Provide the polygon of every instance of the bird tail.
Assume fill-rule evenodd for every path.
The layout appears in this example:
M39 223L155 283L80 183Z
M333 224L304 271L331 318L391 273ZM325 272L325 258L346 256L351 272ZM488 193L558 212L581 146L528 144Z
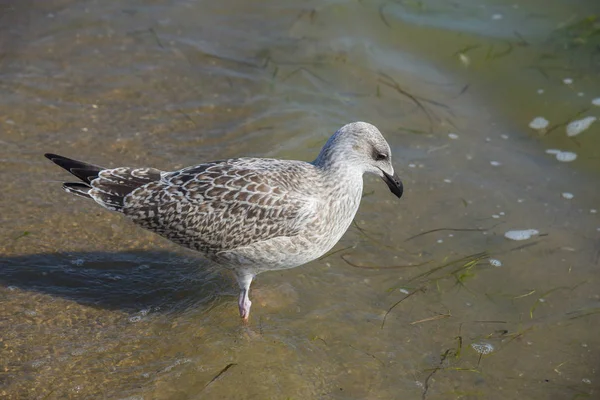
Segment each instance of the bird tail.
M108 169L57 155L48 153L44 156L66 170L83 182L63 182L63 189L69 193L86 198L90 198L109 210L122 211L125 197L134 190L149 183L160 180L162 171L152 168L133 168L123 167Z
M86 163L71 159L58 155L50 153L46 153L44 156L76 177L80 179L83 183L79 182L63 182L63 188L64 190L75 195L86 198L91 198L89 191L92 189L91 182L98 177L100 172L105 169L101 167Z

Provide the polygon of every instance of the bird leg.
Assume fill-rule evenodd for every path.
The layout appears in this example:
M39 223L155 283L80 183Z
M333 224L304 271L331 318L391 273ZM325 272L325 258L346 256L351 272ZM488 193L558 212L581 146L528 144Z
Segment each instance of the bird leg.
M239 310L241 318L247 323L249 317L251 305L252 304L249 298L249 294L250 286L254 276L252 275L244 275L238 277L238 281L240 288L240 292L238 302Z

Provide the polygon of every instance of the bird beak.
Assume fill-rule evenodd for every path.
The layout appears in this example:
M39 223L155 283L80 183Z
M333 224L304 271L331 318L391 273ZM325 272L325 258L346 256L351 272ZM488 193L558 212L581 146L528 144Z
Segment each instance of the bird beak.
M383 172L383 176L382 178L389 188L391 192L399 198L402 196L403 192L403 186L402 182L396 173L393 174L395 175L390 175L385 172L385 171L381 171Z

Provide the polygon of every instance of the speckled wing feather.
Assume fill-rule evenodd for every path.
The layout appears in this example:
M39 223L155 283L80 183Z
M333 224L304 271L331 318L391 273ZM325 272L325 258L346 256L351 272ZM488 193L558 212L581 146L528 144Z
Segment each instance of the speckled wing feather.
M314 188L305 184L306 175L316 174L314 167L308 163L267 159L240 158L212 162L169 173L163 173L161 179L137 188L125 197L122 212L136 223L177 243L210 255L278 237L296 236L315 214Z

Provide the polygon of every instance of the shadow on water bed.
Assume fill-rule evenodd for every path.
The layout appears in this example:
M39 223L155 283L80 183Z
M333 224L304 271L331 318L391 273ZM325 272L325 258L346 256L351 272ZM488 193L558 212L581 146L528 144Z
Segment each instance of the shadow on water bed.
M37 292L61 297L85 305L129 312L136 312L142 309L160 310L164 312L183 311L191 307L203 309L211 307L218 299L219 295L234 287L218 272L208 270L207 262L201 259L188 259L166 252L124 252L120 253L86 252L73 252L65 254L37 254L9 257L0 257L0 283L12 290L18 289Z

